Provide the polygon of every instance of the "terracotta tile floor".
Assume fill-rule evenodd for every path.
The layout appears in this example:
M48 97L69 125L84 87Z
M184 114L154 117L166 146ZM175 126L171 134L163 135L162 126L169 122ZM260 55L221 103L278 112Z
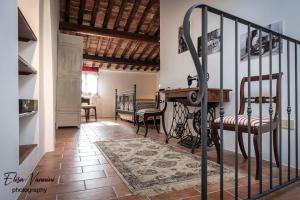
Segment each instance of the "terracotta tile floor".
M72 128L57 129L55 151L45 154L34 171L39 173L39 177L55 177L55 181L51 183L35 183L27 187L47 187L47 191L46 195L42 193L21 194L19 199L60 199L74 200L72 199L99 200L119 199L122 200L196 200L200 199L200 186L196 186L185 190L169 192L152 197L145 197L132 195L126 185L116 173L101 153L93 143L100 140L120 139L142 137L143 129L141 129L139 135L134 134L136 129L130 123L105 119L97 122L83 123L80 129ZM300 183L297 183L289 187L266 197L263 199L300 199L300 193L299 189ZM247 196L247 162L241 156L239 159L239 173L244 175L239 180L239 197L244 200ZM224 199L234 199L234 184L231 180L224 183ZM219 199L219 184L213 184L208 186L208 199ZM234 168L234 156L232 152L225 151L224 163L227 168ZM268 167L268 163L264 163L264 167L263 171L264 177L264 182L263 187L268 189L268 176L269 172ZM150 129L148 136L158 140L164 141L164 135L156 133L155 129ZM216 156L215 149L213 148L208 151L208 159L216 162ZM190 151L190 150L177 144L177 140L173 139L169 143L183 151ZM258 192L258 184L252 177L252 193ZM273 173L275 178L273 182L276 184L278 175L278 169L274 166ZM252 176L254 175L255 165L255 161L252 159ZM198 148L195 155L200 155ZM286 170L284 170L284 177L286 177Z

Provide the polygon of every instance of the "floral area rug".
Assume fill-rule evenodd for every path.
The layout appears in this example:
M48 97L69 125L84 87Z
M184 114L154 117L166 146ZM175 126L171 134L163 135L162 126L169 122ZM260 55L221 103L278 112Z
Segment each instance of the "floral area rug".
M98 147L105 155L115 170L134 194L147 195L151 196L166 192L179 190L195 186L200 184L200 178L199 174L201 166L200 158L190 153L182 152L171 146L148 138L136 138L130 139L108 141L99 141L95 143ZM208 184L216 183L219 182L219 164L208 160ZM224 168L224 179L234 178L234 171L226 168Z

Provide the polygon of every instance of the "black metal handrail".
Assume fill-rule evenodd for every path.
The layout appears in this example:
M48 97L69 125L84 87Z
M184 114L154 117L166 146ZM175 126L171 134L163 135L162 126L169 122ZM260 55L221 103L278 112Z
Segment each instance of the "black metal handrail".
M221 37L220 42L220 89L221 93L220 104L220 136L218 140L220 140L220 199L224 199L223 188L224 190L223 180L223 121L224 111L222 94L223 88L223 40L224 18L235 21L235 90L238 90L237 84L238 80L238 24L246 25L248 30L247 50L248 60L248 77L246 81L248 82L248 96L251 96L251 69L250 34L251 28L259 29L259 108L260 115L259 125L260 129L258 134L259 146L259 168L256 175L259 181L259 194L251 194L251 158L248 161L248 199L256 199L287 186L299 180L298 172L298 102L297 69L298 65L297 58L297 46L300 45L300 41L296 39L269 29L265 27L212 7L204 4L196 4L189 8L185 15L183 22L183 35L197 72L199 92L190 92L187 99L194 105L201 105L201 117L205 120L201 120L201 133L202 137L201 154L201 200L207 200L207 148L206 144L207 138L207 123L206 119L207 115L207 80L205 74L207 74L207 64L208 54L207 43L208 39L207 34L208 12L214 13L220 17ZM282 74L281 61L282 63L281 52L282 39L287 41L287 94L288 103L287 107L288 121L288 181L283 183L282 178L282 157L281 153L282 147L282 135L281 100L279 100L280 107L278 116L279 144L280 159L279 170L279 185L273 186L272 161L272 132L273 123L272 119L273 111L272 100L269 104L270 155L269 167L270 173L269 182L269 189L264 191L262 189L262 118L262 100L263 102L262 92L262 32L268 33L270 38L274 36L279 37L280 44L279 51L279 73ZM291 113L292 109L290 103L290 43L294 43L295 47L295 116L296 125L295 130L296 177L292 179L290 174L291 168L291 156L290 152L291 138L290 134L291 126ZM201 63L190 35L190 18L194 9L202 9L202 60ZM235 98L235 179L235 199L238 199L238 147L237 143L238 137L238 108L237 104L238 100L237 92L236 91ZM272 40L270 39L269 44L269 89L270 99L272 99L272 75L273 71L272 66ZM251 156L251 147L250 149L251 137L250 121L252 113L251 101L248 101L247 109L248 123L248 153L250 158ZM280 90L280 96L282 95Z

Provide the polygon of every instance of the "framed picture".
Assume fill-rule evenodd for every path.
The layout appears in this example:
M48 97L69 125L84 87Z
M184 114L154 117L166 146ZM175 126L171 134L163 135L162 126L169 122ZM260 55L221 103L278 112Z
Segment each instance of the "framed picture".
M184 27L180 26L178 32L178 54L180 54L188 50L188 48L183 36L183 28Z
M213 54L219 52L220 52L220 29L217 29L213 31L208 33L207 35L208 37L208 43L207 41L208 49L208 55ZM201 57L202 53L202 36L198 37L198 56Z
M249 37L250 43L250 51L251 59L255 59L256 57L257 59L260 54L259 41L259 30L255 29L250 32L250 39ZM247 60L248 56L248 50L247 46L248 40L248 34L246 33L240 36L240 60L243 61ZM270 47L269 43L270 41L269 34L262 31L262 44L261 53L263 57L267 56L269 55ZM279 52L280 47L282 51L282 46L280 43L279 37L278 36L274 36L271 38L272 42L272 54L276 56ZM265 27L279 33L283 33L283 21L271 24Z

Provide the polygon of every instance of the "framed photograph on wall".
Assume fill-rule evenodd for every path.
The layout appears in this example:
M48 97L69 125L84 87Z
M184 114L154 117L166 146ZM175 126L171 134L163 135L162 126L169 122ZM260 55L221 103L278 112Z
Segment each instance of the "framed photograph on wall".
M208 33L207 35L208 37L208 55L220 52L220 29L217 29L213 31ZM198 56L201 57L202 53L202 36L198 37Z
M259 42L259 30L255 29L250 32L250 51L251 59L259 58L258 57L260 53ZM248 38L248 34L246 33L240 36L240 60L243 61L247 60L248 56L248 50L247 46ZM261 53L263 57L269 55L270 48L269 43L270 39L268 33L262 31L262 46ZM280 43L279 37L273 35L272 39L272 54L274 55L278 55L279 53L279 49L280 47L282 51L282 46ZM283 33L283 23L282 21L271 24L265 27L279 33Z
M180 54L188 50L188 48L183 36L183 26L180 26L178 32L178 54Z

